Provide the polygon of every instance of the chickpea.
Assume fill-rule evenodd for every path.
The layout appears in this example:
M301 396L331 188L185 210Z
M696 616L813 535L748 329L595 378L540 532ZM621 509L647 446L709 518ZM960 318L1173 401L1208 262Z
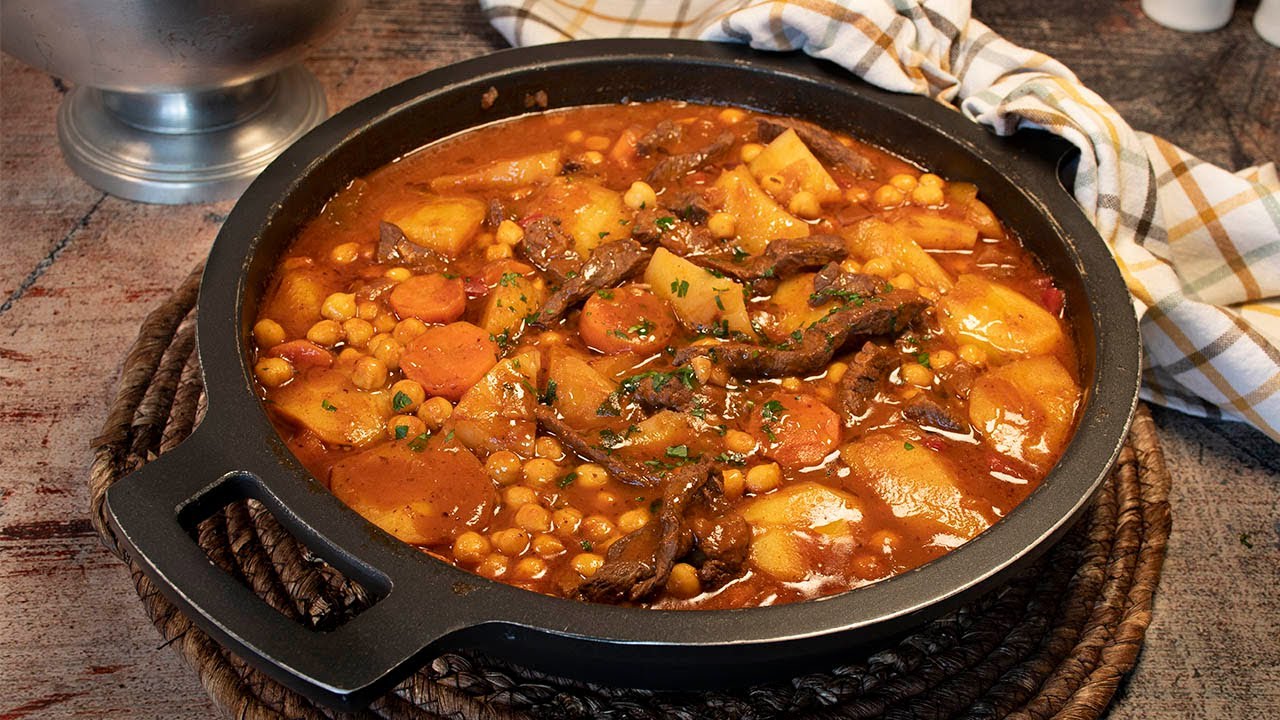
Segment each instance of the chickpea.
M649 523L652 514L645 508L637 508L623 513L618 517L618 528L624 533L629 533L639 529Z
M531 580L541 578L547 571L547 565L545 561L538 557L525 557L518 561L512 571L512 576L518 579Z
M260 348L268 349L277 345L285 341L286 333L282 326L277 322L273 320L264 318L255 323L252 331L255 341Z
M576 532L582 520L583 516L581 512L571 507L557 509L553 513L553 522L556 533L563 536L569 536Z
M725 497L729 500L736 500L742 496L745 488L745 475L740 469L732 468L723 471L722 475Z
M938 369L944 369L954 363L957 357L955 353L947 350L938 350L930 353L929 358L931 367Z
M453 545L453 554L457 560L468 563L480 563L491 551L492 547L490 541L479 533L472 531L465 531L456 538Z
M417 416L433 431L440 428L452 414L454 407L448 399L443 397L434 397L425 401L417 408ZM515 462L519 463L518 457Z
M745 143L740 150L740 158L743 163L751 163L764 149L763 145L756 143Z
M894 276L889 280L894 288L912 290L916 288L917 284L914 278L909 274L904 272Z
M617 494L607 490L602 490L596 494L595 504L598 509L611 511L621 503L621 499Z
M406 379L395 382L389 390L393 400L393 409L398 412L409 413L415 413L425 398L425 391L419 382Z
M720 123L726 125L734 125L742 121L746 117L745 112L737 108L726 108L719 113L717 117Z
M379 334L390 334L398 323L397 319L392 313L379 313L372 321L375 332Z
M893 176L889 179L889 185L893 186L904 193L910 192L918 185L918 181L916 177L905 173L901 173Z
M841 270L851 273L860 273L862 270L862 264L852 258L848 258L840 263Z
M402 351L402 346L392 337L387 337L376 344L370 346L373 356L383 363L386 368L390 370L396 370L399 366L399 361Z
M802 384L798 377L791 376L783 379L780 383L781 387L789 391L797 391L801 389Z
M919 206L937 206L942 204L944 200L943 190L940 187L932 186L919 185L911 191L911 198L913 203Z
M513 452L502 450L490 454L486 461L485 467L491 478L500 485L512 485L520 479L521 471L521 461Z
M353 317L342 322L342 329L348 345L360 347L365 346L374 334L374 326L366 320L357 317Z
M346 242L338 245L331 249L330 254L330 258L333 263L340 265L347 265L353 263L359 258L360 248L358 244L354 242Z
M749 433L738 430L728 430L724 437L724 441L726 449L734 453L742 455L746 455L754 451L756 447L756 439Z
M837 361L830 364L827 371L827 380L832 383L839 383L849 366L846 363Z
M592 541L597 542L601 542L609 538L616 530L615 525L607 518L602 515L592 515L585 518L581 523L580 528L583 536Z
M531 487L542 488L549 486L556 478L559 473L559 469L555 462L547 458L534 458L524 463L523 472L525 483Z
M582 144L590 150L601 151L609 148L612 143L608 137L598 135L594 135L586 138Z
M491 261L509 258L513 257L513 251L511 246L499 243L485 247L484 254L485 259Z
M607 471L599 465L591 463L585 463L577 466L575 470L577 477L576 483L578 486L586 489L597 490L604 487L608 479Z
M731 214L723 212L718 212L711 215L707 221L707 227L715 238L726 239L734 237L736 233L736 217Z
M380 311L378 304L372 301L362 300L357 302L357 317L366 321L370 321L377 317Z
M588 578L594 575L604 563L604 557L598 554L589 552L578 553L570 562L575 571L585 578Z
M521 506L516 512L515 521L520 527L530 532L544 533L549 531L552 526L552 519L550 514L546 509L535 503L528 503Z
M326 297L321 306L321 316L340 323L351 318L356 317L357 309L354 293L333 293Z
M503 577L507 572L509 568L510 562L506 557L498 553L490 553L484 557L475 569L475 572L485 577L496 579Z
M354 365L365 354L355 348L348 345L339 352L335 361L335 365L344 368L349 372Z
M933 374L929 369L916 362L908 362L901 367L901 375L904 381L912 385L920 387L926 387L932 384Z
M510 220L503 220L499 225L494 236L498 242L505 245L512 246L520 243L524 237L524 232L521 226L515 222Z
M583 153L581 157L583 162L589 165L599 165L603 163L605 159L601 152L595 150L590 150Z
M849 189L845 193L845 199L851 204L859 204L864 202L870 198L870 193L864 187L854 187Z
M402 345L407 345L410 341L426 332L428 328L426 324L420 319L413 317L409 317L398 322L392 332L392 337Z
M343 340L343 331L341 325L333 320L325 319L315 323L307 330L306 339L323 347L332 347Z
M535 456L542 458L559 459L565 454L559 441L550 436L539 436L535 442Z
M388 370L386 365L380 360L375 357L362 357L355 365L352 371L352 381L358 387L365 390L372 390L379 389L384 386L388 378Z
M490 539L497 551L509 557L519 556L527 550L531 541L531 536L525 530L518 528L507 528L492 533Z
M819 202L812 192L806 191L801 191L794 194L788 204L788 209L792 214L805 219L816 219L822 214L821 206Z
M702 591L696 568L687 563L676 563L672 568L666 584L667 591L677 598L686 599L696 596Z
M395 267L389 269L384 272L384 277L385 277L396 282L401 282L413 276L412 273L408 268L400 267Z
M713 364L709 357L701 355L694 358L689 362L695 377L700 384L706 384L709 380L714 369Z
M575 144L580 143L583 141L585 134L581 129L575 129L566 134L565 138L567 142Z
M781 483L781 473L780 466L775 462L755 465L747 471L745 479L745 488L754 494L762 494L778 488Z
M960 346L958 350L959 356L968 363L978 366L985 366L988 360L987 353L984 349L976 345L967 343Z
M546 534L540 534L533 539L532 546L533 552L539 556L545 558L554 557L564 552L564 545L559 539L552 535Z
M294 375L294 369L288 361L282 358L264 358L256 363L254 367L255 376L263 386L271 388L277 387L291 380Z
M632 209L637 210L656 205L656 193L650 185L642 181L636 181L629 188L624 195L624 203Z
M936 302L941 296L939 292L933 288L921 286L916 289L917 293L931 302Z
M388 433L392 439L407 439L411 440L420 436L426 432L426 428L422 421L413 416L397 415L392 418L387 424Z
M863 266L862 271L866 274L878 276L887 279L893 274L894 270L892 261L885 257L874 257L867 261Z
M522 485L511 485L504 490L503 499L507 506L518 508L531 503L536 504L539 502L539 497L536 491Z
M925 187L933 187L942 188L945 184L943 179L939 176L933 173L923 173L918 179L918 186Z
M873 203L880 208L887 209L896 207L904 201L906 196L902 191L891 185L882 185L873 193L872 198Z

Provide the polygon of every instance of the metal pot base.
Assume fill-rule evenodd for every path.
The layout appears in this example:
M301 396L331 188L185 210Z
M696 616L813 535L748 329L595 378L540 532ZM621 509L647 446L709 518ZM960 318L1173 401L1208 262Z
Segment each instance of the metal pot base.
M58 136L65 160L77 175L101 191L130 200L161 204L182 204L234 199L281 152L327 116L327 104L321 83L299 64L273 75L238 86L196 92L125 94L84 86L75 88L60 105L57 121Z

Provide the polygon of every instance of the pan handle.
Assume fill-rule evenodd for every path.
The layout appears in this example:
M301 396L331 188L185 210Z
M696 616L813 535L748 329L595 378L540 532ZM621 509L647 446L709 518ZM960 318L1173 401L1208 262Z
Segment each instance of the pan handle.
M127 553L170 600L192 618L201 628L262 671L296 691L341 709L357 709L387 690L453 634L478 625L449 582L429 582L450 568L421 562L412 548L391 542L367 524L347 520L328 535L305 523L245 465L246 448L236 448L240 461L230 461L227 443L213 432L197 430L188 440L107 489L106 500L108 518ZM373 605L334 630L312 630L276 611L213 562L194 539L194 525L228 503L250 497L263 503L288 530L347 576L363 584L377 599ZM437 613L422 613L422 607L437 608Z

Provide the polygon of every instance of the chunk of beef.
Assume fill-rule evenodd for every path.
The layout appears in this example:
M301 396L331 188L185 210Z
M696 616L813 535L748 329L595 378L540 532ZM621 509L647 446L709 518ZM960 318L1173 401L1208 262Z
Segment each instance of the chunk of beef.
M923 428L933 428L955 433L964 433L969 431L969 424L948 408L934 400L921 395L911 399L903 409L902 416Z
M488 201L486 210L485 225L491 230L496 230L501 223L508 218L505 207L499 199L493 198Z
M891 348L867 342L853 358L837 386L836 401L845 425L852 426L860 420L874 398L881 383L899 363L897 353Z
M638 243L629 239L623 239L598 246L587 261L581 265L579 271L571 277L566 277L561 286L550 296L536 315L536 324L546 326L556 323L575 305L583 301L599 290L614 286L637 272L649 259L650 253Z
M843 144L831 133L815 125L798 120L775 118L762 118L757 121L757 131L761 142L769 142L790 129L794 129L800 138L819 160L835 168L841 169L855 177L874 178L875 169L871 161Z
M803 270L822 266L845 258L847 254L843 239L836 235L820 234L802 238L783 238L772 240L761 255L735 258L719 255L689 258L693 262L711 268L734 279L752 284L754 290L759 293L771 292L778 280L794 275Z
M576 453L604 467L612 477L626 484L645 487L656 486L661 481L652 475L643 472L630 462L606 449L598 437L593 439L586 433L576 430L561 418L552 408L540 404L534 407L535 418L540 426L554 435L566 446Z
M400 227L387 221L381 221L379 239L376 255L379 262L412 264L436 259L436 255L429 248L414 243L408 239Z
M641 157L647 157L658 151L669 152L669 148L679 142L683 136L683 126L670 120L663 120L649 132L636 141L636 154Z
M562 229L560 219L551 216L543 215L528 222L524 227L524 239L520 245L526 258L536 267L552 276L559 282L563 282L570 273L577 271L582 262L582 258L574 249L573 239Z
M689 191L676 191L665 196L659 201L666 207L672 210L677 217L687 222L697 225L705 224L713 211L710 204L701 193Z
M639 381L632 396L634 400L647 410L670 409L680 411L687 411L693 408L697 395L696 391L680 381L667 381L656 387L651 377Z
M658 244L678 255L693 260L694 256L723 251L725 244L714 238L705 227L694 225L676 218L675 211L660 207L641 209L636 215L632 223L632 238L640 243L651 246Z
M956 360L944 368L935 370L941 388L949 397L959 400L967 400L971 389L980 372L978 367L968 362L961 360Z
M814 290L809 300L809 306L816 307L832 299L837 299L850 302L858 298L866 298L882 292L886 285L885 281L878 277L866 274L845 272L838 264L832 263L822 268L814 278Z
M749 554L752 533L750 524L729 505L723 494L723 485L720 478L714 476L703 488L701 501L693 506L688 514L688 525L693 534L696 550L690 559L698 568L698 575L704 589L715 588L741 575Z
M645 178L650 183L664 184L674 181L716 159L731 148L735 141L735 136L728 131L719 136L708 146L692 152L669 156L658 162Z
M686 363L696 356L709 356L713 362L725 367L736 377L774 377L804 375L819 371L851 337L887 335L896 334L906 329L929 305L928 301L910 290L895 290L889 293L839 307L804 331L798 343L789 347L772 347L740 342L723 343L718 345L688 346L678 351L674 360L678 365Z

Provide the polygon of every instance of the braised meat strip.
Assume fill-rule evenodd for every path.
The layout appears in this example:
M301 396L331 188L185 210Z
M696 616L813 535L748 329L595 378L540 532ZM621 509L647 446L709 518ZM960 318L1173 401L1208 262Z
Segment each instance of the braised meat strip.
M582 262L582 258L574 249L574 241L562 227L560 219L543 214L524 225L524 237L521 245L524 255L534 266L561 282L578 269Z
M843 423L847 426L854 426L866 412L877 393L879 385L899 363L898 354L891 348L867 342L853 358L837 386L836 403L841 415Z
M843 144L832 134L814 125L798 120L772 118L762 119L757 120L757 132L761 142L770 142L790 129L795 130L798 136L820 161L837 168L857 177L872 178L875 173L874 165L869 160Z
M674 181L716 159L731 148L737 139L732 133L726 132L720 135L708 146L692 152L669 156L658 162L646 177L646 182L664 184Z
M550 296L536 315L535 324L546 326L556 323L574 306L598 291L618 284L638 271L650 259L650 253L638 243L628 238L599 245L575 273L566 277L561 286Z

